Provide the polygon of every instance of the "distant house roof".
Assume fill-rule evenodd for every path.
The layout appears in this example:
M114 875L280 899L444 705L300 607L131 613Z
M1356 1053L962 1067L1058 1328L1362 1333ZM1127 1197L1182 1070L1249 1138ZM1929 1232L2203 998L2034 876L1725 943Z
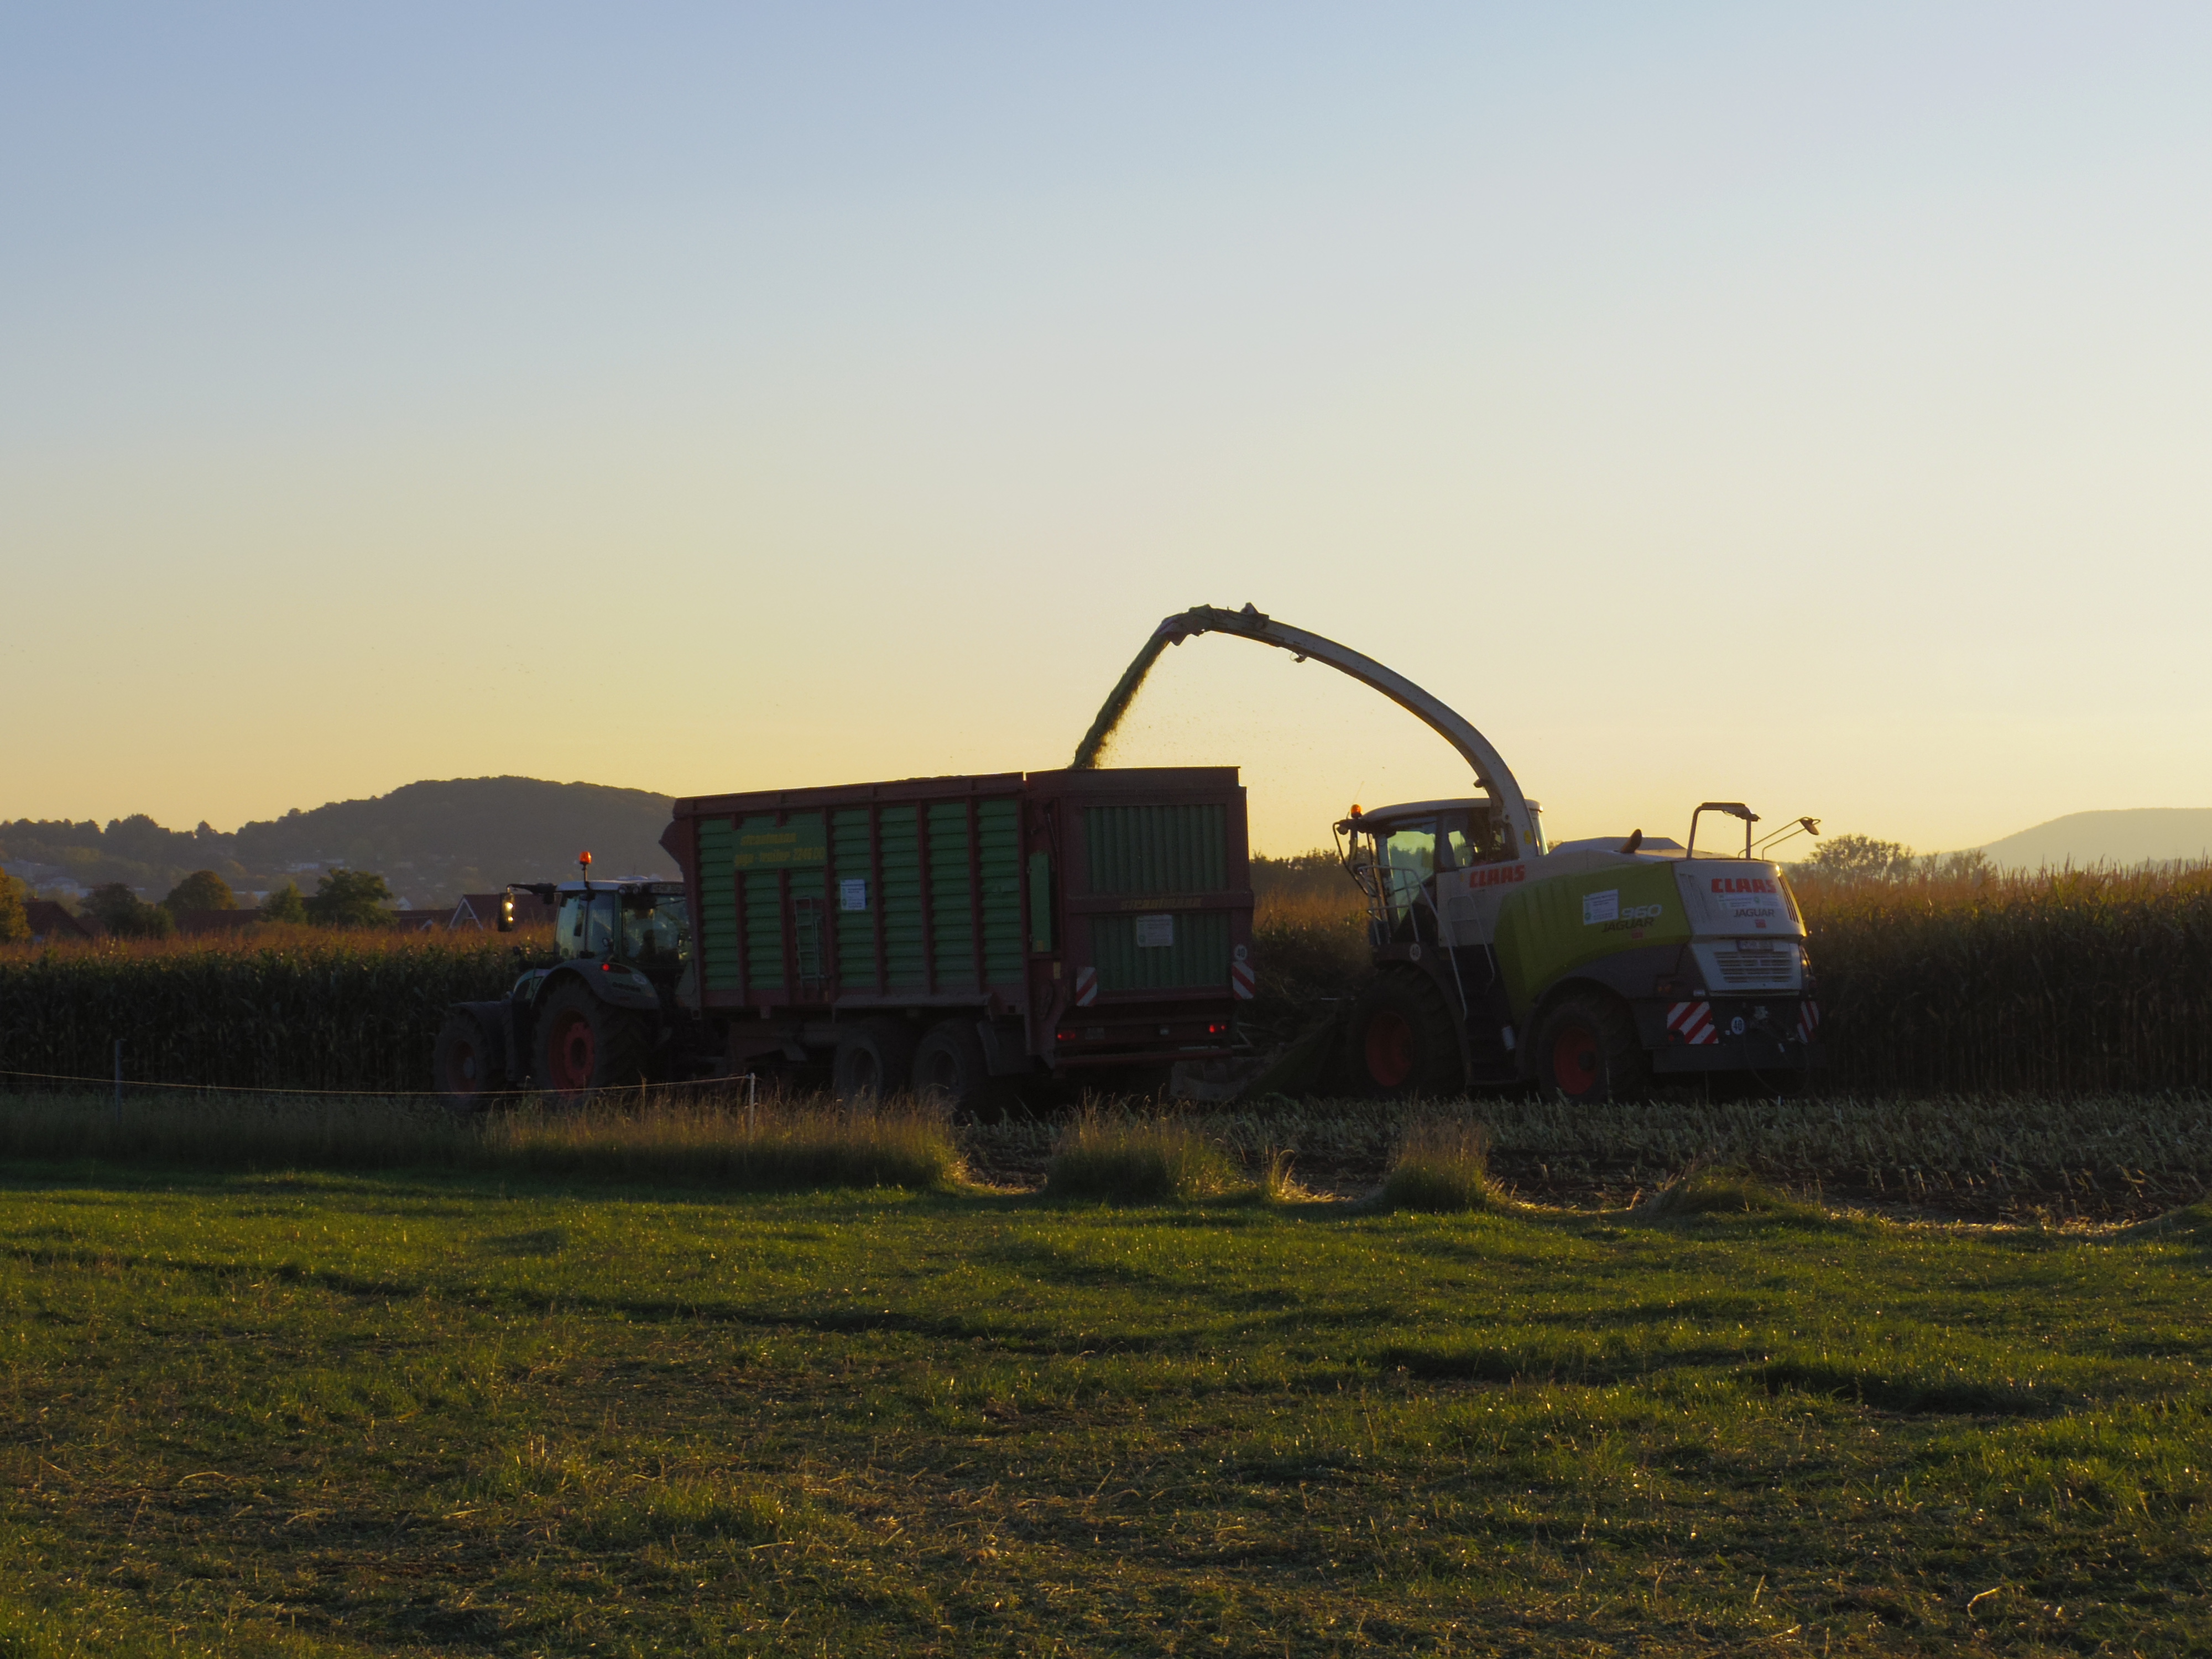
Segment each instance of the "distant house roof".
M503 892L464 894L452 914L450 926L456 930L470 927L480 932L495 928L501 917ZM555 919L554 912L533 894L517 890L514 895L515 925L523 927L550 926Z
M105 932L95 920L74 916L58 902L45 900L27 900L25 907L33 943L56 939L90 940Z

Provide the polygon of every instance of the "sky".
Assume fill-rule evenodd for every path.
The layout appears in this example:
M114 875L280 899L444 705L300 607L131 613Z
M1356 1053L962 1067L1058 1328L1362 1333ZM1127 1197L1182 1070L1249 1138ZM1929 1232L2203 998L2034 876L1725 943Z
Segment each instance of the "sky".
M1153 624L1194 603L1247 603L1380 659L1458 708L1502 751L1553 835L1674 834L1711 798L1935 849L1971 846L2080 809L2212 805L2212 10L2186 4L761 6L0 4L0 816L236 823L430 778L508 773L696 793L1060 765ZM1346 805L1468 793L1467 769L1425 727L1326 668L1218 636L1167 653L1109 760L1243 767L1261 851L1322 845Z

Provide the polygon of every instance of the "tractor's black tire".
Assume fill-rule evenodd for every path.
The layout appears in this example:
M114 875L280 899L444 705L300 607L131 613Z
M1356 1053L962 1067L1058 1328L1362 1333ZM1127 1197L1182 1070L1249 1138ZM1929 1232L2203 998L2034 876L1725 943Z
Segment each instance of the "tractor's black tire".
M434 1087L445 1105L458 1113L485 1110L492 1097L506 1087L506 1047L501 1023L474 1006L464 1005L451 1009L434 1041L432 1066Z
M992 1077L974 1016L962 1012L933 1024L921 1037L914 1052L911 1070L913 1091L917 1098L943 1105L958 1114L985 1122L997 1122L1018 1099L1006 1080Z
M840 1026L832 1064L832 1089L840 1099L849 1101L883 1099L907 1092L911 1085L918 1037L914 1027L902 1018L887 1018L861 1020Z
M1461 1096L1466 1092L1468 1080L1457 1023L1443 993L1425 975L1411 969L1382 972L1357 997L1346 1024L1343 1066L1355 1093L1375 1098L1396 1099Z
M1620 1000L1600 991L1570 994L1547 1010L1534 1026L1533 1060L1538 1081L1545 1092L1576 1104L1649 1097L1653 1082L1650 1057L1639 1042L1632 1014Z
M601 1090L635 1086L647 1080L653 1048L653 1030L639 1014L604 1003L587 986L572 978L550 994L538 1012L535 1030L535 1078L541 1091L566 1103L580 1103Z

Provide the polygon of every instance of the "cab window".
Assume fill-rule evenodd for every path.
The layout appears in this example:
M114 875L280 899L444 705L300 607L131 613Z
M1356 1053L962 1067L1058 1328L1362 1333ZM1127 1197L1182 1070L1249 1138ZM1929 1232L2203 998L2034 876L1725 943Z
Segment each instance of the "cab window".
M647 968L679 965L688 956L688 916L683 895L641 893L626 896L622 902L623 959Z
M556 922L556 948L561 957L608 958L617 935L618 896L611 892L588 895L563 895Z
M1442 848L1446 856L1446 867L1463 869L1508 858L1504 836L1486 809L1473 809L1467 811L1447 814L1442 821Z

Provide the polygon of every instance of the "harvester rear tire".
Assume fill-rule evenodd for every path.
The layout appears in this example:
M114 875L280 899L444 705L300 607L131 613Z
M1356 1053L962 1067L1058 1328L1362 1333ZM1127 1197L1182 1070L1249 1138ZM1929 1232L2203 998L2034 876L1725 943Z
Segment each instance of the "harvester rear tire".
M832 1065L832 1087L838 1098L849 1101L887 1098L909 1090L916 1048L916 1034L906 1020L877 1018L840 1026Z
M540 1090L566 1103L579 1103L600 1090L635 1086L647 1081L653 1047L651 1030L639 1016L603 1002L589 988L574 980L550 993L538 1012L536 1026L536 1077Z
M1443 994L1426 975L1416 970L1389 970L1380 975L1356 998L1346 1028L1346 1070L1355 1092L1374 1098L1397 1099L1462 1095L1467 1088L1466 1067L1455 1021Z
M915 1048L912 1062L913 1091L917 1098L939 1103L959 1114L988 1122L999 1121L1014 1098L1011 1087L991 1075L983 1045L972 1016L962 1014L943 1020L930 1028Z
M483 1111L495 1094L505 1087L505 1048L501 1027L471 1006L452 1008L437 1035L434 1047L432 1067L434 1089L447 1109L459 1112Z
M1539 1081L1545 1091L1577 1105L1649 1097L1652 1076L1649 1056L1640 1043L1632 1015L1617 998L1592 990L1568 995L1547 1011L1535 1026L1534 1061Z

